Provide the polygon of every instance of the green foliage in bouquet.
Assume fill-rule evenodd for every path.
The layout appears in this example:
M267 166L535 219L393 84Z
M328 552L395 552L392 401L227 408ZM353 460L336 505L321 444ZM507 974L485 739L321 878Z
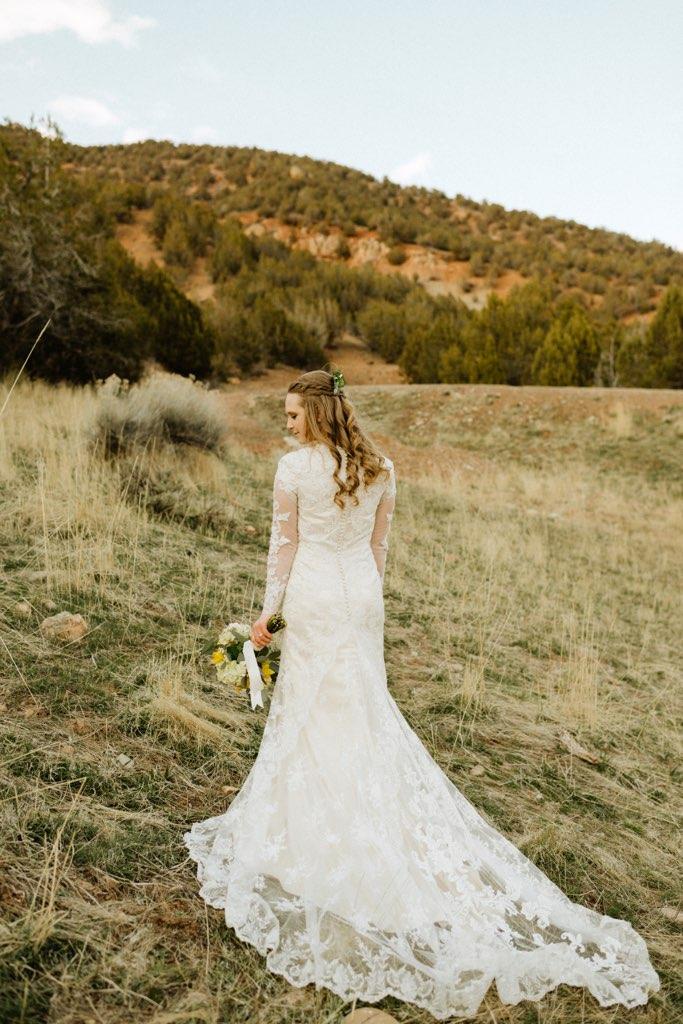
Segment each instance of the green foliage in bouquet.
M218 679L222 682L231 683L238 692L249 690L249 680L243 652L243 645L250 637L250 627L243 623L232 622L224 627L219 635L216 647L211 654L211 662L215 665ZM272 644L255 650L255 656L260 669L264 685L274 684L277 678L280 664L278 649L272 650ZM268 618L266 625L269 632L275 633L286 627L286 621L278 612Z

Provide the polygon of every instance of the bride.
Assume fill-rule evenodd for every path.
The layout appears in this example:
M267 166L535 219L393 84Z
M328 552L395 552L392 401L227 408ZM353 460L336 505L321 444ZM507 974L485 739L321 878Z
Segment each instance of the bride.
M298 987L314 982L349 1000L376 1002L388 994L426 1009L436 1020L474 1015L493 980L502 1002L537 1001L561 983L587 988L601 1005L639 1006L661 986L642 938L627 921L614 919L574 903L519 850L483 818L436 763L405 720L387 687L383 645L383 579L396 492L394 466L365 434L343 389L343 374L317 370L302 374L288 389L285 402L288 428L301 445L280 458L274 478L273 512L263 612L250 631L253 644L262 648L272 638L265 623L276 610L284 616L280 665L257 759L226 812L194 824L184 837L207 904L224 911L226 924L265 956L267 967Z

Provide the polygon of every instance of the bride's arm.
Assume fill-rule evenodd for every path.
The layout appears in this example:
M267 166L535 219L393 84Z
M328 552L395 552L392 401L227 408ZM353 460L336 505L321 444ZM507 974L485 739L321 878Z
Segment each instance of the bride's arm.
M273 487L273 509L271 531L267 562L266 581L262 617L266 619L279 610L281 606L294 557L298 546L298 505L296 481L293 469L284 456L278 464Z
M396 489L395 474L393 462L387 459L386 463L389 469L389 477L375 513L375 521L371 541L371 547L380 577L383 583L388 547L388 541L392 518L395 506Z

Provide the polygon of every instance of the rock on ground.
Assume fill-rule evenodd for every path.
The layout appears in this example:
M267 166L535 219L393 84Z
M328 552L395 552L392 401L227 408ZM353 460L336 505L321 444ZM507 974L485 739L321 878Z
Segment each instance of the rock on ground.
M82 615L63 611L43 619L40 625L40 631L46 638L63 642L72 642L80 639L88 632L88 624Z

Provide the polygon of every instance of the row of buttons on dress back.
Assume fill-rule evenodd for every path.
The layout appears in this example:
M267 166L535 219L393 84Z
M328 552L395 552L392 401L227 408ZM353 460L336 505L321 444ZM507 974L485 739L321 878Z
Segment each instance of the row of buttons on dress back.
M346 606L347 616L347 621L351 620L351 609L347 585L346 575L344 569L341 548L340 535L338 531L335 541L336 545L336 555L338 560L340 573ZM345 500L344 507L341 511L341 530L345 532L348 508ZM340 449L342 453L342 468L345 469L346 463L345 452Z

